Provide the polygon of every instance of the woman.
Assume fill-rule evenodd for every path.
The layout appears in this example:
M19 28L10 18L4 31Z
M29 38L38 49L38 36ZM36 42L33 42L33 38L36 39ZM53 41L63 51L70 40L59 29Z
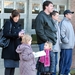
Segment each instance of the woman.
M9 40L10 38L10 42L8 47L2 49L2 57L4 60L5 74L6 75L14 75L15 66L16 67L20 66L19 65L19 56L16 52L17 45L18 46L21 42L21 38L23 35L23 33L21 31L21 26L18 22L20 18L20 14L17 10L13 10L10 17L10 20L9 20L5 22L3 31L4 37L8 38ZM10 23L12 25L11 30L10 32Z

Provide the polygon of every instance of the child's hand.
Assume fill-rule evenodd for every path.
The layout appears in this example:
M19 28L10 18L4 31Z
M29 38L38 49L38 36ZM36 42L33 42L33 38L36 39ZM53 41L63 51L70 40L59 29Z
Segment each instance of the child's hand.
M35 52L33 52L33 55L35 55Z

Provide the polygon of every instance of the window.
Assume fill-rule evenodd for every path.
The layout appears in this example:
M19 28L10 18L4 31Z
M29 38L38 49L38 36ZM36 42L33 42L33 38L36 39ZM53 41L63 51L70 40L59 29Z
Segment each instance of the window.
M64 10L65 10L65 6L63 5L59 5L59 14L63 14Z
M24 19L20 19L19 22L21 25L23 30L24 28Z
M34 14L38 14L40 10L40 4L34 3L32 5L32 13Z
M61 16L66 8L66 5L54 5L54 10L58 11Z
M12 9L13 11L14 2L10 1L4 1L4 13L11 13Z
M37 44L37 41L36 34L31 35L32 37L32 44Z
M35 19L32 19L32 29L35 29Z
M57 10L57 5L54 5L54 10Z
M24 3L25 2L16 2L16 8L19 12L20 10L20 13L24 13L24 8L25 10Z
M0 3L0 14L2 9L1 8L2 3L1 5L1 0Z

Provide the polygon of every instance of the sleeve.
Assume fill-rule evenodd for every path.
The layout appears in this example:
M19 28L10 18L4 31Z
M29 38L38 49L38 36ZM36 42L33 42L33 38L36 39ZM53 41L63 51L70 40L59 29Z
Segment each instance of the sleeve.
M65 25L63 22L60 28L60 32L61 38L61 42L66 43L70 42L69 41L69 40L66 35L66 31L67 33Z
M53 52L51 50L50 55L50 64L51 62L50 67L50 71L53 72L54 72L55 66L55 56Z
M48 39L44 33L44 23L43 16L40 16L36 18L35 22L36 26L35 27L37 35L39 35L39 36L42 40L46 42Z
M8 21L6 22L5 23L3 27L3 36L7 38L11 38L14 39L19 37L18 34L19 33L11 33L10 28L10 22ZM11 28L12 30L12 25Z
M28 61L34 58L34 57L33 53L28 49L30 48L25 48L24 52L22 54L22 59L26 61Z

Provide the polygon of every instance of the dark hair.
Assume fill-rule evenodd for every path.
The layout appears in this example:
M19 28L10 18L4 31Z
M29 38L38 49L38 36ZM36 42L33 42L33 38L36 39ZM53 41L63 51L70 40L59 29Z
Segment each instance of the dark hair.
M45 7L49 5L50 4L54 4L50 1L45 1L43 4L43 10L45 10Z
M18 10L13 10L11 13L12 18L17 17L15 16L20 16L20 12L19 14Z
M51 18L53 14L55 16L57 12L58 14L58 11L53 10L52 14L51 12L50 14Z

